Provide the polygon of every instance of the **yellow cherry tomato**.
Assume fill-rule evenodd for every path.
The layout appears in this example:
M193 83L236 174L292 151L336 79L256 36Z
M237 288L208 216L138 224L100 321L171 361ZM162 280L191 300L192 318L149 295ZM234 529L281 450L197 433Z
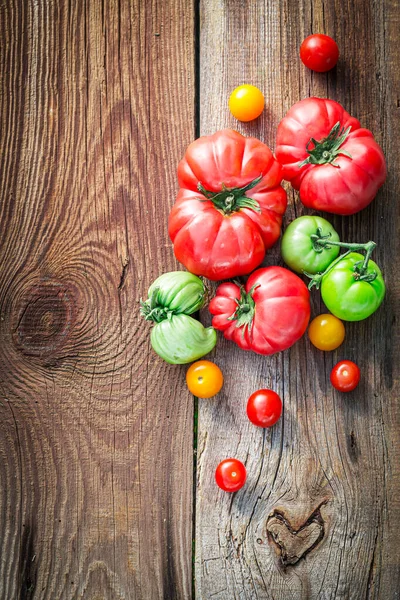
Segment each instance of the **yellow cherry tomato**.
M223 383L223 376L221 371L218 366L211 362L206 360L202 360L194 363L190 366L186 374L186 380L188 388L193 395L200 398L209 398L217 394L221 390Z
M345 328L341 320L331 314L322 314L314 318L309 327L308 332L310 340L314 346L323 351L329 351L338 348L342 343L345 337Z
M246 84L238 87L232 92L229 101L229 108L233 116L238 120L246 122L256 119L262 112L264 108L264 97L261 91L253 85Z

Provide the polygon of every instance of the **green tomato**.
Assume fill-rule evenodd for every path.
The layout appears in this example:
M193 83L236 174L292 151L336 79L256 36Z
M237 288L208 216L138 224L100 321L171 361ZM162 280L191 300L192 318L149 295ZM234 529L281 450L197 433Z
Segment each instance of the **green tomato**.
M385 294L385 284L380 270L375 262L369 260L366 274L377 273L377 277L372 281L366 281L360 280L355 267L359 263L363 263L364 255L354 252L342 259L322 278L321 291L322 298L326 306L332 314L342 320L349 321L359 321L365 319L374 313L383 301Z
M185 364L195 361L211 351L215 346L217 339L216 331L211 327L206 328L198 321L187 315L181 314L174 315L156 324L151 331L151 343L154 350L157 354L167 362L171 364Z
M170 311L174 314L191 314L200 309L204 302L205 294L205 290L204 285L200 278L188 272L182 271L176 271L163 274L153 282L148 291L148 304Z
M338 255L340 251L339 246L329 246L325 248L314 243L310 235L317 235L326 241L330 240L338 242L340 241L338 234L328 221L318 216L303 216L294 220L286 229L283 235L282 240L281 249L283 260L290 268L299 273L306 272L312 274L323 272Z

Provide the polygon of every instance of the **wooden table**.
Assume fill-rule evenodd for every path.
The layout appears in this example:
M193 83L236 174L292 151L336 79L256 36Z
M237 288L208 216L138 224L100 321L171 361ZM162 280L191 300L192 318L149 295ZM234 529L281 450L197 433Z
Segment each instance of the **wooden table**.
M398 255L400 100L400 9L397 0L307 1L272 0L3 0L0 4L1 131L0 282L1 385L0 390L0 600L116 599L121 600L369 599L390 600L400 597L399 332L394 311L399 298ZM375 258L383 268L389 291L383 307L367 321L347 325L345 344L333 353L318 352L305 337L289 351L267 358L246 353L220 338L212 358L224 371L226 383L217 400L194 401L185 387L185 368L167 366L150 349L148 324L139 316L138 305L153 278L177 267L167 232L167 218L177 190L176 167L190 141L226 126L260 138L274 148L277 123L294 102L311 94L338 100L377 136L388 160L388 180L371 207L350 218L330 217L342 239L378 242ZM337 69L327 74L310 73L298 60L298 45L311 32L327 32L337 40L342 54ZM258 387L273 387L284 399L284 417L272 430L261 430L248 423L244 409L247 396ZM260 86L266 97L266 110L258 120L247 125L238 123L227 110L229 91L244 81ZM249 483L236 495L223 494L212 481L216 463L231 454L245 461ZM356 360L363 376L357 391L345 397L329 385L329 371L343 357ZM305 212L291 190L285 223ZM279 246L268 254L266 264L280 263ZM313 293L313 315L324 310L317 293Z

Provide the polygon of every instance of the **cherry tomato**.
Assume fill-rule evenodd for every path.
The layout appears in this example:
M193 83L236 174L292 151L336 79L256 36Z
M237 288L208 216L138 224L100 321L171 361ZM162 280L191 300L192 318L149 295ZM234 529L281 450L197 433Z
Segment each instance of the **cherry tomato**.
M282 413L282 401L278 394L271 390L267 389L260 389L252 394L248 399L247 408L247 415L249 419L254 425L265 428L266 427L270 427L278 421Z
M229 101L229 109L234 117L241 121L247 122L256 119L261 114L264 108L264 97L261 91L253 85L246 84L235 88L231 94Z
M333 68L337 63L339 56L339 49L337 43L329 36L322 34L314 34L307 37L302 43L300 49L300 56L301 60L306 67L317 72L325 72Z
M329 314L321 314L313 319L308 329L308 333L311 343L317 348L324 351L334 350L340 346L344 340L345 336L345 328L342 322L336 316Z
M223 383L223 376L221 371L218 366L211 362L206 360L201 360L192 364L189 368L186 374L186 380L188 388L193 395L199 398L209 398L217 394L221 390Z
M229 492L234 492L240 489L244 484L246 480L246 469L242 462L233 458L229 458L222 461L216 468L215 477L217 485L223 490Z
M334 388L343 392L350 392L356 388L360 380L360 369L354 362L347 360L343 360L336 364L332 370L330 377L331 382Z

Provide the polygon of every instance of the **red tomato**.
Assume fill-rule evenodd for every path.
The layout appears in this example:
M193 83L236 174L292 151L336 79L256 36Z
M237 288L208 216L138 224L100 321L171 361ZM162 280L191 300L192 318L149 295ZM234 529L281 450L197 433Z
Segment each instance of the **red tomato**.
M343 392L350 392L356 388L360 380L360 369L354 362L347 360L343 360L335 365L331 372L330 379L333 386L336 389Z
M222 461L216 468L215 477L217 485L223 490L229 492L236 492L243 486L246 480L246 469L242 462L233 458L229 458Z
M266 249L270 248L279 238L282 219L287 204L286 193L281 185L282 174L281 167L265 144L253 138L247 138L235 131L223 130L211 136L201 137L190 145L178 167L179 193L169 217L169 234L174 246L175 257L191 272L215 280L225 279L249 273L263 261Z
M301 45L300 50L300 57L304 65L308 68L317 72L325 72L333 68L337 63L339 56L339 49L337 43L329 36L322 34L313 34L306 38Z
M269 355L286 349L293 345L304 333L307 327L310 316L309 292L305 284L297 275L286 269L276 266L256 270L248 279L244 287L233 283L223 283L217 289L216 295L209 304L209 309L213 317L212 324L215 329L223 331L225 338L234 341L241 349L252 350L260 354Z
M278 421L282 413L282 402L278 394L271 390L267 389L262 389L255 392L249 397L247 405L247 414L249 419L254 425L265 428L266 427L270 427Z
M313 97L303 100L295 104L279 124L277 135L276 157L283 166L284 179L292 182L292 186L300 191L300 198L305 206L318 210L344 215L351 215L365 208L374 198L386 178L386 165L383 153L369 130L361 128L358 120L352 117L335 101Z

